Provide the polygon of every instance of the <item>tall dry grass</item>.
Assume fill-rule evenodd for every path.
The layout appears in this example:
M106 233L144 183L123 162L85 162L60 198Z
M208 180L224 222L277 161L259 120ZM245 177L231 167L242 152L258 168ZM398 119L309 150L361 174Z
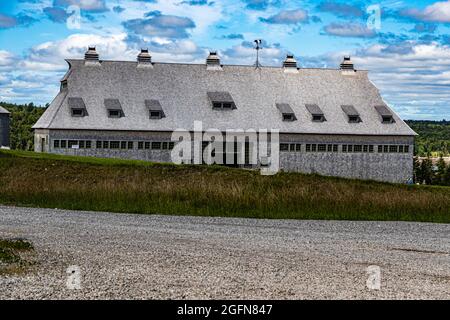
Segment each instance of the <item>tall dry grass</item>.
M160 214L195 215L274 218L311 219L392 220L440 222L450 223L450 187L410 186L334 178L293 173L281 173L275 176L263 176L254 171L218 167L161 165L132 161L60 157L52 155L39 155L28 153L0 152L0 203L27 206L103 211Z

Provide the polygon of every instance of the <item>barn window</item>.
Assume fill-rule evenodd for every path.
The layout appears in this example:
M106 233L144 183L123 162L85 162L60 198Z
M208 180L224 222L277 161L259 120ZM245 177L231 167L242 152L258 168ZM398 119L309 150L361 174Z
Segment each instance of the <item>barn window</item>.
M369 153L373 153L374 151L374 146L373 145L369 145Z
M150 142L145 142L145 149L150 149Z
M113 149L119 149L120 143L119 141L111 141L110 144L110 148Z
M347 152L347 145L342 145L342 152Z
M404 147L404 151L405 153L409 153L409 145L405 145Z
M91 142L92 141L88 140L86 141L85 142L85 148L90 149L91 147Z
M144 144L143 141L139 141L138 144L138 149L143 149Z
M362 152L362 145L354 145L354 152Z
M163 142L162 144L162 148L163 150L167 150L168 148L168 142Z
M325 152L326 150L326 145L324 144L319 144L318 147L318 151L321 152Z
M80 140L79 143L79 148L85 148L85 141L84 140Z
M169 147L168 145L170 151L171 150L174 148L175 143L173 142L169 142Z
M393 145L389 146L389 152L392 153L396 153L397 151L397 147L396 145Z
M341 105L341 107L345 114L347 115L349 124L350 123L357 123L361 122L360 116L358 112L353 105Z
M301 144L296 144L296 151L299 152L301 151Z
M375 106L376 111L378 112L381 117L381 122L385 124L393 123L396 121L393 119L393 115L391 111L384 105L377 105L379 106Z
M297 120L296 116L295 116L294 112L289 104L285 103L276 103L276 105L277 109L281 112L283 121L293 121Z
M160 150L161 148L161 142L152 142L151 147L153 150Z
M104 104L108 112L108 117L113 118L119 118L124 116L124 112L123 112L121 104L119 100L117 99L104 99Z
M207 92L207 95L212 105L213 109L218 110L229 110L236 109L236 106L234 101L230 93L228 92Z
M77 117L83 117L84 115L84 109L73 108L72 111L72 116Z
M68 105L71 110L71 115L74 117L83 117L88 115L87 112L86 106L83 99L80 97L69 97L67 101Z
M402 145L398 146L398 151L399 153L403 153L404 151L403 152L404 148L404 147L405 146Z
M109 141L103 141L103 148L108 149L109 147Z
M74 148L75 146L75 149L78 145L78 141L76 140L69 140L68 143L68 148Z
M153 100L155 99L151 100L145 100L145 105L149 111L149 118L152 119L160 119L165 117L165 113L164 113L163 109L159 100Z
M59 148L60 145L60 141L58 140L54 140L54 148Z
M133 141L128 141L128 145L127 143L128 149L133 149L134 148L134 144Z
M288 151L289 149L289 144L283 143L281 143L280 146L280 151Z
M307 104L305 105L307 109L311 114L313 123L314 122L321 122L326 121L325 117L323 112L317 104Z
M294 152L295 150L295 144L290 144L289 149L289 151Z

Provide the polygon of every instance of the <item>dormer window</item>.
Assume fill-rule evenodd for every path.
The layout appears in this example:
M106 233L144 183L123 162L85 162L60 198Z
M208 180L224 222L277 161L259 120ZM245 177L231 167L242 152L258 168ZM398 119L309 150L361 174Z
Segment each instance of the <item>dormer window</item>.
M361 119L358 112L353 105L341 105L341 107L345 114L347 115L349 124L350 123L357 123L361 122Z
M67 101L68 101L69 109L70 107L72 117L83 117L88 115L86 107L84 102L82 98L78 97L69 97Z
M393 121L393 117L391 116L382 116L382 122L385 123L392 123Z
M145 100L145 104L149 111L149 118L152 119L161 119L165 117L165 114L159 101L160 100Z
M305 106L310 113L312 117L312 121L315 122L322 122L326 121L324 114L320 108L317 104L306 104Z
M285 103L276 103L276 105L277 109L281 112L283 121L293 121L297 120L297 119L294 112L289 104Z
M376 111L378 112L381 117L381 122L384 124L390 124L395 122L392 112L384 105L377 105L379 106L375 106Z
M150 111L150 119L160 119L161 117L161 112L159 111Z
M360 120L359 116L350 116L348 117L349 119L349 123L359 123L360 121Z
M120 110L109 110L109 117L113 118L117 118L121 117L121 113Z
M72 116L77 117L83 117L85 116L84 111L84 109L74 108L70 109L72 110Z
M325 121L325 119L323 115L313 115L312 117L312 121L315 122L321 122Z
M228 92L207 92L208 97L210 100L212 104L213 109L216 110L231 110L236 109L236 106L232 97L230 93Z
M122 107L119 100L117 99L104 99L104 104L107 110L109 119L110 118L119 118L124 116L124 111L123 113Z

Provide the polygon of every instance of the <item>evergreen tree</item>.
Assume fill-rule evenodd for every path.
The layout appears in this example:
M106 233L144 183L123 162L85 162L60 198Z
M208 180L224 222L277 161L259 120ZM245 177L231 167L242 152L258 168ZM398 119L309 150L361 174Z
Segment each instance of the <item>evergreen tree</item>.
M429 185L432 184L434 176L433 172L432 163L431 159L428 157L424 159L423 158L421 165L421 171L422 177L421 175L422 183Z
M421 170L421 163L419 159L419 157L414 157L413 168L414 182L419 184L423 182L423 176Z
M437 163L437 169L435 178L435 182L432 184L444 185L445 176L447 169L447 167L442 155L441 155Z

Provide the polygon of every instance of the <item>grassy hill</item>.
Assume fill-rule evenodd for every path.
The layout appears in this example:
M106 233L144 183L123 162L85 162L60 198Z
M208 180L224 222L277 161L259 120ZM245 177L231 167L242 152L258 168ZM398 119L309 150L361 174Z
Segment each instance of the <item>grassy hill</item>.
M235 169L216 166L207 166L160 164L138 161L74 157L13 151L0 151L0 204L12 205L102 211L160 214L246 217L261 218L378 220L400 220L409 221L450 222L450 187L411 186L308 175L296 173L280 173L274 176L262 176L256 171Z

